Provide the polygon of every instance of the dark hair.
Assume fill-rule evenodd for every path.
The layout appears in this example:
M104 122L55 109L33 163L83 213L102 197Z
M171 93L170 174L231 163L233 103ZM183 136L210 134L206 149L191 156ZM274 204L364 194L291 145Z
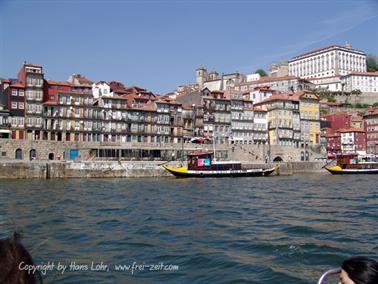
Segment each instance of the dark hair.
M43 283L42 279L39 273L36 276L32 273L28 273L28 271L19 269L19 266L22 261L26 265L33 265L33 262L31 256L21 243L20 241L21 237L19 233L14 233L12 238L9 238L0 240L0 283L4 284L21 283L33 284L37 283L37 278L40 283Z
M344 261L342 265L342 269L347 273L349 278L357 284L378 284L378 263L372 259L367 258L365 257L357 256L348 259Z

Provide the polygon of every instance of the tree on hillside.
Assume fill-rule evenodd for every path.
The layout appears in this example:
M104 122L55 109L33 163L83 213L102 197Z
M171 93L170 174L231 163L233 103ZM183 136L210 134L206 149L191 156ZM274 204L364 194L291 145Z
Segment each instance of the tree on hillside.
M261 77L263 77L267 76L267 74L263 69L259 69L254 72L260 74Z
M367 57L367 71L369 72L373 72L378 71L378 61L377 56L370 54Z

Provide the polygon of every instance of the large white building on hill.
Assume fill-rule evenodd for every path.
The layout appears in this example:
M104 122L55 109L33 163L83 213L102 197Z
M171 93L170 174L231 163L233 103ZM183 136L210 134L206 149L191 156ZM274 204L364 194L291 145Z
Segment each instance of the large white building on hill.
M352 72L366 72L366 55L364 52L354 49L347 43L343 46L334 45L319 49L299 55L289 60L289 76L296 76L307 79L346 75Z

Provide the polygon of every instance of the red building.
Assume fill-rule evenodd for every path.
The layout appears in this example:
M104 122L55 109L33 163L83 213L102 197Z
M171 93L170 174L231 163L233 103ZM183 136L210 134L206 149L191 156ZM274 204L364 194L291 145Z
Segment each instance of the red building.
M329 127L333 130L337 130L343 128L349 128L351 127L350 120L350 114L349 114L345 112L338 112L340 113L336 113L324 116L324 120L330 122L330 126Z
M360 153L366 152L366 134L364 130L359 128L345 128L343 129L339 129L338 131L341 135L341 149L342 153L351 153L362 152Z
M325 137L326 147L327 153L330 154L336 154L341 153L341 137L340 133L330 128L324 128L326 129L322 129L322 136Z
M365 129L366 133L366 149L368 154L373 154L378 155L378 107L370 109L363 115Z

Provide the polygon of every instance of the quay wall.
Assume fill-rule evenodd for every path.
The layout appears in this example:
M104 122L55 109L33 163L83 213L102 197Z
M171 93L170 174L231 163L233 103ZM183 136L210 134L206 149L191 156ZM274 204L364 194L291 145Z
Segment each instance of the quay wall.
M54 162L56 161L42 162L37 161L25 162L10 161L0 163L0 179L28 179L33 178L48 179L71 178L116 178L149 177L170 177L172 176L161 167L162 161L130 161L126 162L116 161L104 161L100 162L96 161L76 162ZM321 167L325 164L321 162L289 162L291 163L269 164L246 164L247 168L271 167L279 165L276 175L290 175L300 173L317 173L324 172ZM169 166L180 166L180 162L170 162Z

